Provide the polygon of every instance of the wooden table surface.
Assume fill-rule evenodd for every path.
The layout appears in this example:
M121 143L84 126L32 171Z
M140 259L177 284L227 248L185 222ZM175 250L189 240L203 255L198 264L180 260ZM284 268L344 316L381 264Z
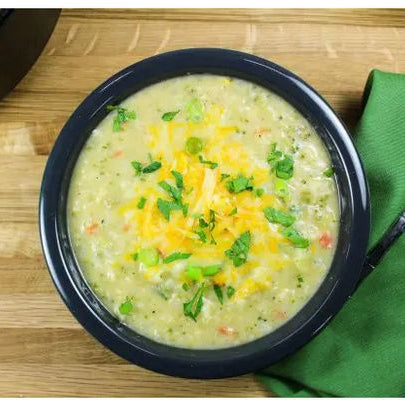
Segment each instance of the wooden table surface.
M331 104L350 127L359 118L362 89L372 67L395 72L405 71L405 10L138 10L64 10L49 43L34 67L13 92L0 102L0 396L266 396L270 395L251 375L216 381L184 380L159 375L129 364L112 353L87 334L65 307L52 284L42 257L38 234L37 219L38 193L43 169L48 155L62 125L81 100L101 82L120 69L146 57L174 49L189 47L220 47L244 50L272 60L292 70L315 87Z

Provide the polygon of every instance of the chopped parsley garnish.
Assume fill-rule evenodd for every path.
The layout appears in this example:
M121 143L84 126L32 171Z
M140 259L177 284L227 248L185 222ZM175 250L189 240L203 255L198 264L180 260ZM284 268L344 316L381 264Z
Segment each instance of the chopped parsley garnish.
M120 314L125 315L129 314L133 309L133 305L132 301L128 296L125 301L119 306L119 310Z
M230 175L226 173L221 173L221 177L220 180L221 182L225 179L229 177L230 177Z
M214 210L210 209L209 214L209 230L212 232L215 227L216 218Z
M278 160L282 157L282 152L278 150L277 149L277 145L276 143L272 143L271 145L271 149L267 157L267 162L270 164Z
M217 298L221 305L223 305L223 294L222 287L218 285L214 284L213 287L213 289Z
M158 161L154 161L148 165L144 166L143 166L141 162L137 161L132 161L131 164L135 171L135 174L138 176L142 174L146 174L151 173L161 168L162 164Z
M171 220L170 219L170 215L171 211L179 210L183 210L183 214L185 212L184 207L186 207L187 206L180 205L177 203L173 201L169 201L158 198L157 202L157 206L159 210L167 221Z
M182 288L184 291L188 291L190 287L189 286L187 283L183 283Z
M150 164L146 166L142 169L142 173L151 173L161 168L162 165L161 162L157 161L155 161Z
M195 321L197 320L197 317L201 311L203 304L203 298L205 286L204 282L198 289L194 296L192 297L190 301L184 303L183 306L183 312L185 316L189 317Z
M199 238L199 239L202 243L206 243L207 241L207 237L204 231L202 230L197 230L193 233L196 233Z
M282 212L270 207L266 207L263 211L266 218L269 222L273 223L280 224L287 227L292 225L295 221L296 218L292 215L287 213Z
M171 173L175 179L177 188L179 189L183 189L184 187L183 178L182 174L176 171L171 171Z
M212 234L213 229L215 228L216 222L215 211L211 210L210 208L209 214L209 218L208 223L202 216L198 218L199 226L200 229L198 229L194 232L198 235L200 240L205 244L207 240L207 236L206 231L202 230L208 228L207 231L210 235L211 239L211 244L216 244L216 242Z
M230 298L234 295L235 291L235 289L231 286L227 286L226 293L228 298Z
M264 189L262 188L258 188L254 190L254 193L256 197L261 197L264 193Z
M136 252L137 253L133 253L131 256L131 258L135 261L139 260L138 259L138 253Z
M328 168L323 172L324 176L328 177L329 178L333 176L334 175L334 171L333 167L330 167Z
M242 233L240 237L236 239L234 243L232 244L231 248L225 251L225 255L232 260L235 267L238 267L244 264L247 260L248 253L250 248L251 240L251 232L247 231Z
M190 155L195 155L201 152L203 148L203 144L201 139L196 137L191 137L187 139L185 147L187 153L192 154Z
M175 111L173 111L164 113L161 117L162 120L165 121L172 121L176 115L181 111L179 110Z
M115 132L119 132L123 130L123 124L128 121L131 120L135 120L137 116L135 112L134 111L130 111L125 108L117 106L109 105L107 105L107 111L116 111L117 113L113 120L113 131Z
M253 182L252 184L253 177L248 178L240 174L235 178L227 181L226 183L226 187L230 193L239 193L245 191L252 191L253 189Z
M293 160L290 156L286 155L283 159L277 162L275 166L276 174L277 177L285 180L290 179L293 175L294 164Z
M163 259L163 263L166 264L173 262L173 261L185 259L189 258L192 254L190 253L175 252L167 256Z
M231 216L235 215L237 212L237 207L234 207L228 215Z
M142 172L142 164L138 161L132 161L131 164L135 171L137 176L141 174Z
M194 122L198 122L202 121L204 113L204 109L203 105L199 99L195 98L194 98L188 102L185 107L185 108L187 115L187 119L190 121Z
M171 211L177 210L181 210L184 216L186 216L188 212L188 205L183 203L182 201L183 179L181 174L175 171L172 171L172 174L176 182L176 186L171 185L165 181L158 182L158 185L169 194L173 201L169 201L158 198L157 203L158 208L165 218L166 220L170 221L170 215Z
M275 171L278 178L286 180L291 178L293 176L294 162L291 156L283 154L277 147L276 143L271 144L271 149L267 157L267 162L272 166Z
M147 199L145 197L141 196L138 202L137 207L139 209L143 209L146 203Z
M181 190L171 185L165 181L162 181L157 184L170 195L176 203L179 203L181 200Z
M309 245L309 240L301 236L299 232L292 228L287 228L283 230L282 235L290 241L295 247L302 248L307 248Z
M202 155L199 155L199 159L200 163L205 164L206 164L212 169L214 169L218 167L218 163L213 162L208 160L205 160Z

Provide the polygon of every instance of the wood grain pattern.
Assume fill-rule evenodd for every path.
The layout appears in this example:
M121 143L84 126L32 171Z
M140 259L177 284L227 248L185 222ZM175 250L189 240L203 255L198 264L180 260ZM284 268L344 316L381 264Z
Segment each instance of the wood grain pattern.
M38 191L45 162L59 131L72 111L91 90L119 69L151 55L179 48L210 46L244 50L272 60L294 71L318 89L351 128L357 122L361 109L361 95L365 81L371 69L376 68L397 72L405 72L405 10L208 10L204 9L186 10L69 10L64 11L46 48L34 67L13 92L0 102L0 396L266 396L271 395L251 375L216 381L182 380L156 374L131 365L109 351L87 334L75 320L59 298L47 273L41 251L37 226Z

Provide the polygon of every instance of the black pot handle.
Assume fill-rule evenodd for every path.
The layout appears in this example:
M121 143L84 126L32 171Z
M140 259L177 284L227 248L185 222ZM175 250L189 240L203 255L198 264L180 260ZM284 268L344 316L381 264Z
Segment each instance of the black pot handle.
M395 242L401 235L405 233L405 210L394 222L388 229L374 247L370 251L367 255L361 274L359 282L360 282L373 271L378 264L379 264L383 257Z

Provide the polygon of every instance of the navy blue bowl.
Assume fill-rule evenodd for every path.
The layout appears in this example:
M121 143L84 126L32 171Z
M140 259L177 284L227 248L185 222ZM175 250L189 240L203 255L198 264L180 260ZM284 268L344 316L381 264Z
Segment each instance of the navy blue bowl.
M80 323L98 340L120 356L140 366L169 375L192 378L219 378L239 375L269 366L295 351L315 336L339 310L354 290L362 275L362 268L365 258L370 226L369 200L367 183L361 162L346 128L331 108L318 93L294 74L271 62L249 54L229 50L208 48L179 50L152 57L135 64L114 75L95 90L84 100L68 120L61 132L49 157L44 174L40 196L40 233L43 250L50 273L59 292L67 306ZM178 348L158 343L130 329L113 316L102 304L87 284L74 257L67 227L66 202L72 171L82 148L92 131L107 114L106 108L107 104L118 104L134 93L150 85L169 78L196 73L207 73L237 77L260 85L278 94L294 106L314 127L329 151L334 166L340 204L340 229L336 252L328 274L316 293L296 315L275 331L252 342L227 349L199 350Z

